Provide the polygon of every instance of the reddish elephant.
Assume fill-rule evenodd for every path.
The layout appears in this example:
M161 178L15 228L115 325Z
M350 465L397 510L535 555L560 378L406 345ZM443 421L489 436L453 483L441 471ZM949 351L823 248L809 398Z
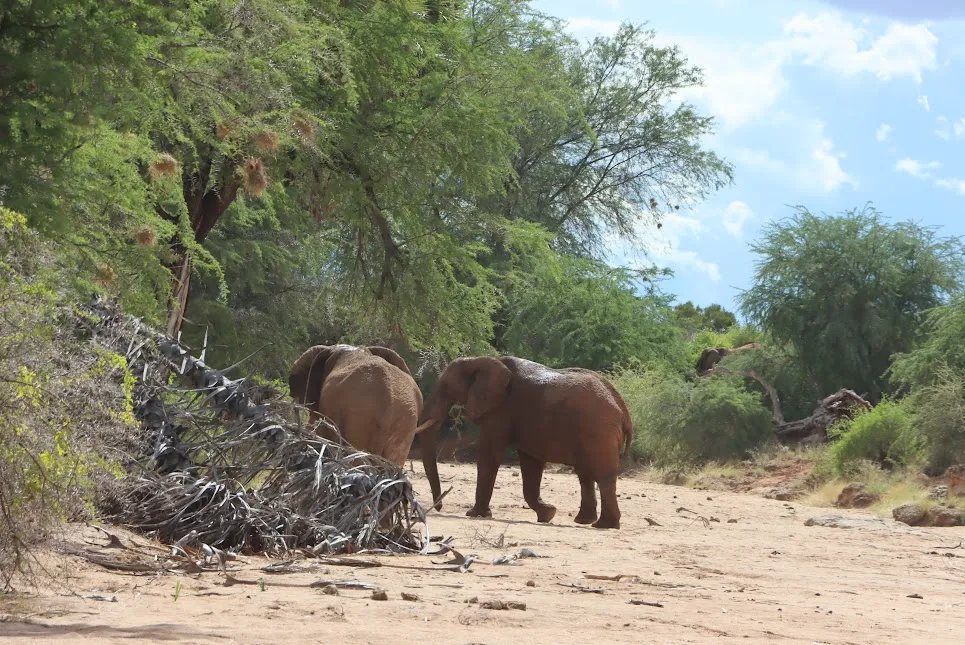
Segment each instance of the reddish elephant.
M391 349L377 346L359 347L339 344L331 346L319 345L309 348L295 362L288 379L292 398L309 409L312 423L321 415L330 418L345 440L353 447L384 458L400 466L404 465L414 437L423 402L422 395L403 358ZM438 477L433 459L432 470L426 465L428 475Z
M545 463L567 464L575 468L581 487L581 506L575 522L601 528L620 528L620 514L616 492L621 449L628 453L633 435L633 426L624 400L608 381L593 371L577 368L556 370L534 362L514 357L479 357L458 359L449 364L426 401L417 432L434 435L454 404L462 405L465 417L480 426L475 505L467 512L468 516L491 516L490 503L497 473L507 444L518 447L524 499L537 515L538 522L549 522L555 516L556 508L540 499L540 486ZM594 484L599 485L601 506L599 518ZM429 478L436 498L439 483Z

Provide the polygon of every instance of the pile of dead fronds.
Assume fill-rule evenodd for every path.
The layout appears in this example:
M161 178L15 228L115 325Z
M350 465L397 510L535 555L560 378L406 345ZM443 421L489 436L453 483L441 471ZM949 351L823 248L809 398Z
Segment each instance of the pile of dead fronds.
M127 466L128 474L99 505L108 519L170 543L189 541L223 550L280 554L301 548L317 553L351 552L370 547L397 551L422 549L423 541L414 525L425 522L425 512L415 500L411 486L400 468L382 459L355 450L346 445L322 440L310 429L300 426L293 406L277 399L255 404L247 379L232 379L193 356L184 347L101 301L76 318L80 327L90 333L94 342L124 356L136 380L134 391L135 414L152 450Z

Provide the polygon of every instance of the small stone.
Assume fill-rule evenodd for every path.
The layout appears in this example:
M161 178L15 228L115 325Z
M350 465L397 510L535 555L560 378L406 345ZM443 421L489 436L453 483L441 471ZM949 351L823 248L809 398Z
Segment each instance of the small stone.
M923 599L923 596L919 594L915 593L907 596L908 598L915 599Z
M526 582L526 586L529 587L535 587L536 585L535 581L533 580L529 580Z
M739 520L731 518L733 519L728 519L727 523L730 524L735 524L739 522L737 521Z
M338 588L333 585L329 584L322 588L322 593L326 595L339 595Z
M880 499L879 495L868 492L864 484L856 483L850 483L841 491L834 505L840 508L866 508Z
M383 590L374 590L371 597L373 600L382 601L388 601L388 594Z
M474 596L465 601L469 604L476 604L479 602L478 597Z
M918 504L913 503L900 506L894 509L892 513L895 520L911 526L916 526L925 519L927 512L923 507Z
M403 600L413 602L418 602L420 599L418 595L405 592L401 592L401 596Z

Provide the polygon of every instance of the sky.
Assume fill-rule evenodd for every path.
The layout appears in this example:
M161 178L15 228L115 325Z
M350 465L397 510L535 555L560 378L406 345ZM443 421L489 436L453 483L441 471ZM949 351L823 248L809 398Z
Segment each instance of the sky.
M813 213L836 214L870 204L890 221L911 220L923 225L939 226L943 235L965 236L965 12L965 0L831 0L810 2L759 0L535 0L532 7L567 20L570 31L580 39L613 33L622 21L648 24L660 46L677 45L691 63L704 69L704 87L690 89L681 97L715 120L717 130L703 143L734 165L735 183L698 204L666 216L661 229L644 231L651 262L671 268L675 276L661 287L678 298L705 306L715 302L736 311L735 295L752 283L756 255L748 248L768 222L792 216L794 206L805 206ZM630 264L645 261L642 255L615 248L615 263Z

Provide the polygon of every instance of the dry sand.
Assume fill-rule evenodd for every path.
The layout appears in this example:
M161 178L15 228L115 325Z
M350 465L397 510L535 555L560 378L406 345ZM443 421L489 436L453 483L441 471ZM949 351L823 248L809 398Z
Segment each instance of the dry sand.
M456 549L481 557L467 573L402 569L394 566L429 566L449 556L369 556L393 567L358 569L299 562L307 571L270 575L260 570L266 561L251 557L232 563L238 579L266 584L224 586L222 574L141 576L112 573L75 558L59 564L76 596L51 588L0 608L9 617L0 627L3 643L66 641L84 642L285 643L485 643L489 645L574 642L659 643L791 642L812 643L965 643L965 548L951 549L965 539L965 528L919 529L887 522L868 528L847 529L805 526L806 519L829 511L742 494L700 491L659 485L628 477L619 482L623 529L603 532L571 522L579 503L579 483L573 474L546 473L542 497L560 509L552 525L539 525L523 502L518 467L503 467L497 482L491 520L464 518L474 493L474 466L441 464L444 486L453 485L442 512L430 514L430 533L453 536ZM362 580L386 590L388 601L373 600L369 591L343 590L335 597L307 585L322 578ZM549 557L493 566L492 559L524 548ZM525 602L525 609L495 610L480 607L488 600ZM429 487L417 461L413 484L425 499ZM104 535L83 527L74 538L105 544ZM617 581L590 579L586 575L631 576ZM706 518L708 523L676 510L682 506ZM857 511L833 511L848 517L872 517ZM91 594L116 598L115 603L83 597ZM661 607L629 604L633 600L660 603ZM402 600L401 593L418 595L418 600ZM177 580L182 584L177 601L173 597ZM493 546L502 536L503 548Z

